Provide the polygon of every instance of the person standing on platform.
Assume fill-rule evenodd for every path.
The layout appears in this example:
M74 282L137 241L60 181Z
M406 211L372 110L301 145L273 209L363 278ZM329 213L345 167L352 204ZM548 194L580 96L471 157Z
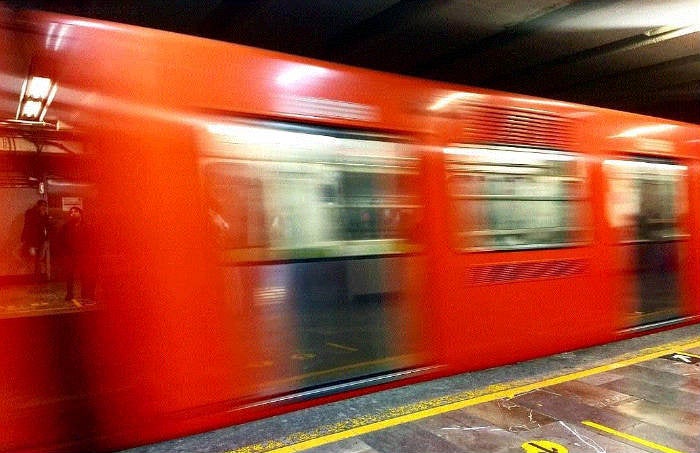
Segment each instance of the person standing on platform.
M47 281L47 271L48 265L47 261L49 242L49 238L50 218L48 214L48 205L45 200L41 199L36 202L34 206L25 212L24 223L21 238L24 253L33 259L34 267L34 276L37 282Z
M62 235L64 249L66 256L67 283L65 301L79 302L75 299L74 289L76 277L80 278L80 293L83 304L89 304L94 302L95 279L94 275L95 269L91 258L94 254L93 245L93 236L90 226L84 221L82 208L72 206L69 211L69 217L63 228Z

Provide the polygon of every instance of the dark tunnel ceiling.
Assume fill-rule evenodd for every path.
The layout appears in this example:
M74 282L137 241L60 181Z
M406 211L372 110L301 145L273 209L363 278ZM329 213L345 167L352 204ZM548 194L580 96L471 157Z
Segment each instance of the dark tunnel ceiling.
M133 24L239 43L358 66L427 78L626 110L700 123L700 0L305 0L135 0L111 1L83 0L8 2L11 7L27 7Z

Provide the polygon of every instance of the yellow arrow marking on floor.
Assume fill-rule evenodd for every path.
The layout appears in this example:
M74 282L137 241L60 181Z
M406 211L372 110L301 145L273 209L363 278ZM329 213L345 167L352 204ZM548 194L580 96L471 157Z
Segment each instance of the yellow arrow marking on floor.
M568 449L562 445L546 440L534 440L522 444L523 450L528 453L568 453Z

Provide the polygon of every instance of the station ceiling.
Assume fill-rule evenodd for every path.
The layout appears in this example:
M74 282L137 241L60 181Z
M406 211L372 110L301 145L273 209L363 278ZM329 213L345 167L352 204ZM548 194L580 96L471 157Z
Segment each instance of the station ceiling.
M86 0L6 1L13 8L33 8L120 22L228 41L357 66L427 78L643 113L700 124L700 0L198 0L133 0L111 1Z

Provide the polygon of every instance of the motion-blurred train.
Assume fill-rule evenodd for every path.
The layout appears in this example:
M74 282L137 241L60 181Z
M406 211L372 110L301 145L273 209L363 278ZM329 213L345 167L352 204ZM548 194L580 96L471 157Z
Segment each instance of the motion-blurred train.
M3 120L0 124L0 239L0 451L107 451L198 432L407 383L506 364L700 321L700 128L694 125L556 101L391 75L171 33L72 17L0 9L0 83ZM22 246L21 233L29 210L40 198L49 204L45 238L37 250ZM64 234L72 207L80 207L85 234L79 236L83 258L72 256ZM75 298L67 294L66 280L74 278ZM95 292L80 294L89 277Z

